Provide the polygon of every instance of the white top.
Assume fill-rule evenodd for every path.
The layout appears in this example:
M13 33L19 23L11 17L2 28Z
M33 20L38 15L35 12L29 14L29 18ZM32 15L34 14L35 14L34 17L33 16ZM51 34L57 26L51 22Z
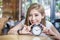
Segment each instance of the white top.
M46 26L49 30L53 24L51 22L47 21L46 22Z

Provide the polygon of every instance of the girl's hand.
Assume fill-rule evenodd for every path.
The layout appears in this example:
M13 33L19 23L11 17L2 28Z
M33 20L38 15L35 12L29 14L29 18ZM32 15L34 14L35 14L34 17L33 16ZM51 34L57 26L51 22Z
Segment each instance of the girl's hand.
M45 34L53 36L57 34L55 33L50 29L48 29L43 25L42 25L43 31Z
M30 28L29 26L24 25L24 29L23 27L22 31L20 31L20 34L31 34L33 33L29 32Z

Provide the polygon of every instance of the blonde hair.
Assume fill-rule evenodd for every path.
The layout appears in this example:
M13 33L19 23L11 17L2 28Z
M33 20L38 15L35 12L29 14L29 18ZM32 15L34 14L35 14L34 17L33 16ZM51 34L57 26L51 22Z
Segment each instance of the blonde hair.
M34 9L38 10L38 12L40 12L42 16L45 16L45 11L43 7L42 6L42 5L35 3L31 5L30 6L27 11L25 23L25 25L30 25L30 23L28 19L29 15L31 10ZM44 17L41 22L44 26L46 26L45 23L46 25L45 21L45 17Z

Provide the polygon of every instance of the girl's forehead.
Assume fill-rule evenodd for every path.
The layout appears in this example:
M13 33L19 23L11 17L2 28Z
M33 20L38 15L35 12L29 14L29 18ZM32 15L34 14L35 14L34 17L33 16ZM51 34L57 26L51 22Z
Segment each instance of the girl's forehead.
M33 13L37 14L41 14L40 13L38 10L34 9L33 8L30 12L30 14L35 14Z
M36 9L31 9L31 11L39 11Z

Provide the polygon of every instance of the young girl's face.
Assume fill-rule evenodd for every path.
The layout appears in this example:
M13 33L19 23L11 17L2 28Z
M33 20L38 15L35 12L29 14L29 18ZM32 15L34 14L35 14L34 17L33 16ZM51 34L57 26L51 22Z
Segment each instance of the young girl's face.
M41 20L45 17L43 16L42 16L40 12L37 11L39 10L33 9L30 11L29 18L29 20L31 24L40 24Z

